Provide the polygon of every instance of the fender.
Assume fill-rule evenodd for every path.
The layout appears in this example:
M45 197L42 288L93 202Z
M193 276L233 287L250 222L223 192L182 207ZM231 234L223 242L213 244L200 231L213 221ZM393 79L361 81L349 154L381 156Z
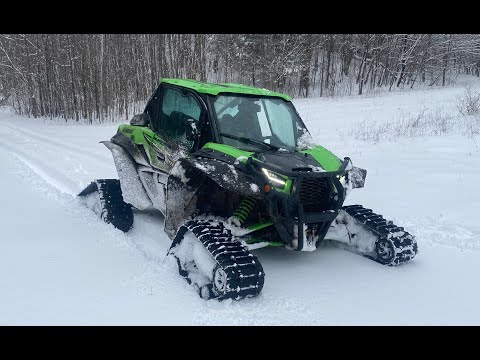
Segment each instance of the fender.
M252 178L246 173L234 167L234 166L218 160L202 158L182 158L176 162L170 173L167 183L166 214L165 219L165 232L173 239L177 230L183 223L187 219L194 214L197 206L197 192L207 179L210 179L223 188L229 191L238 193L244 196L248 196L260 199L263 197L258 187Z
M111 141L102 141L101 143L105 145L112 153L112 154L119 178L124 201L141 210L144 210L153 208L153 204L146 192L141 182L137 169L137 164L130 154L121 146Z
M257 185L257 182L247 173L231 164L220 160L208 158L185 158L182 166L187 169L192 168L192 176L199 176L208 177L224 189L244 195L260 199L263 197Z
M135 145L135 144L131 139L120 132L118 132L111 138L110 142L120 146L130 155L130 157L134 159L137 164L147 166L151 166L146 153L143 147L139 147ZM106 142L101 142L104 143Z

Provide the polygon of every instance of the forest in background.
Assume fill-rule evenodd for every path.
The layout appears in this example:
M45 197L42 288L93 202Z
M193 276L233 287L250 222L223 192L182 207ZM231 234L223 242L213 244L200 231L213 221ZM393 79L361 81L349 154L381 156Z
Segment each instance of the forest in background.
M119 116L128 119L135 113L140 112L162 77L185 78L214 82L236 82L286 93L294 97L327 96L365 94L378 89L412 88L416 86L444 86L454 82L459 74L480 75L480 34L457 34L0 34L0 105L11 105L18 114L34 117L60 118L92 123L112 120Z

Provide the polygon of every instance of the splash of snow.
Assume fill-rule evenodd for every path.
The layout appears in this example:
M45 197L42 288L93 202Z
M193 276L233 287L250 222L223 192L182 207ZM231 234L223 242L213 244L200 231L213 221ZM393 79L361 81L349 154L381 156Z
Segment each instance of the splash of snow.
M201 170L205 172L206 173L211 173L215 171L215 167L212 165L205 164L201 164L197 162L195 162L195 167L196 167Z
M313 172L325 172L325 171L322 167L318 166L316 166L310 165L309 167L311 168Z
M343 210L340 210L336 219L332 224L327 233L324 239L334 240L353 247L364 253L373 252L375 243L377 238L372 232L368 230L353 217ZM355 234L355 236L351 236L348 234Z
M182 183L187 184L189 180L190 179L186 177L186 172L184 168L182 167L180 162L177 162L174 166L170 172L170 174L175 176L179 177L182 182Z
M313 147L317 146L317 145L312 136L307 132L305 132L298 138L297 143L297 150L301 150L313 148Z
M241 156L235 159L237 160L233 163L236 165L237 165L241 162L247 161L248 159L249 158L245 156Z
M230 170L231 170L231 175L232 173L235 179L235 181L238 181L238 174L236 168L232 165L229 164L227 165Z

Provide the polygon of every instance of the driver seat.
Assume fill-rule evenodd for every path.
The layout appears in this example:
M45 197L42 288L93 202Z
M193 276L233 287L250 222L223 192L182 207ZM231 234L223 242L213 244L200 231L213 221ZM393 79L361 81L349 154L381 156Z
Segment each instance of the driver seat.
M240 129L243 137L249 138L262 141L263 138L260 127L257 113L261 110L260 105L256 104L250 100L246 100L238 105L238 113L235 115L233 120Z

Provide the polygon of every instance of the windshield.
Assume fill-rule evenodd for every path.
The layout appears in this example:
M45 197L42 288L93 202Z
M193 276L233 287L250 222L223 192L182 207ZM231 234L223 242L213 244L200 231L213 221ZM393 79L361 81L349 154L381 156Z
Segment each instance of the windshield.
M268 97L250 97L238 95L222 95L217 96L213 102L222 143L244 150L249 150L258 151L259 149L266 150L261 144L254 144L254 141L265 143L272 146L266 148L277 148L294 151L297 145L298 138L307 132L306 128L296 112L292 104L280 98ZM255 140L250 142L244 141L240 138Z

